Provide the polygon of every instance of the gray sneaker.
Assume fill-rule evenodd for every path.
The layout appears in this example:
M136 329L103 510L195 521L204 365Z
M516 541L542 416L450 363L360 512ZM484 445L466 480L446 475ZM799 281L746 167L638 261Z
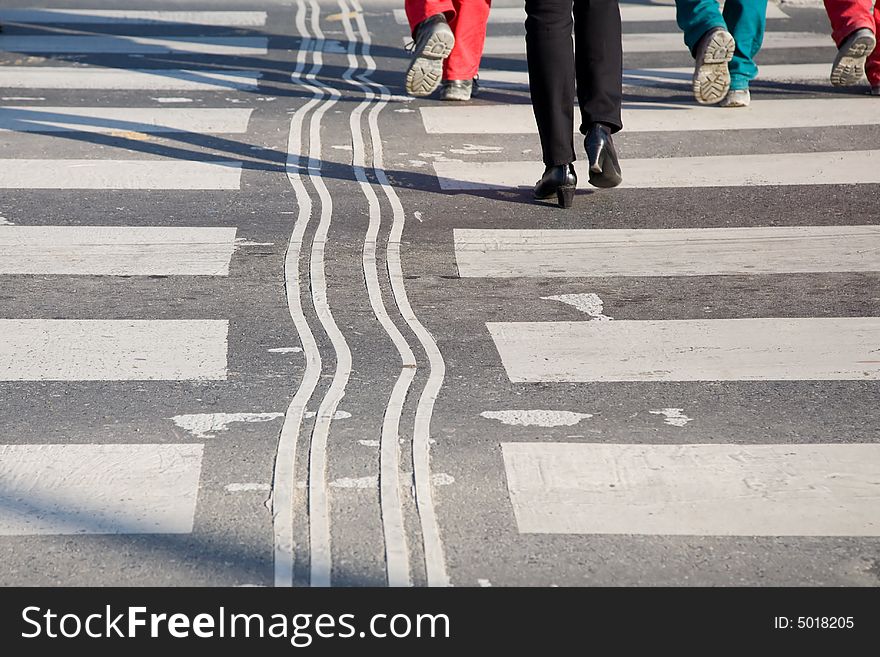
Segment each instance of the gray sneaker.
M739 107L747 107L750 103L750 91L747 89L731 89L719 104L720 107L734 108Z
M471 80L443 80L440 99L446 101L469 101L471 97L477 93L477 86L476 79Z
M730 84L730 74L727 66L734 54L735 48L735 42L733 36L726 30L722 28L713 28L702 37L697 46L695 54L695 68L693 76L693 91L696 101L701 104L715 104L722 100L727 94Z
M852 86L860 83L865 73L865 61L874 49L876 45L876 39L874 34L870 29L862 28L856 30L847 37L841 45L835 58L830 76L831 83L835 86Z
M412 59L406 72L405 85L406 92L410 95L420 97L429 95L437 89L441 82L442 77L443 61L452 51L455 41L453 33L443 14L437 14L426 19L418 25L415 31L412 47Z

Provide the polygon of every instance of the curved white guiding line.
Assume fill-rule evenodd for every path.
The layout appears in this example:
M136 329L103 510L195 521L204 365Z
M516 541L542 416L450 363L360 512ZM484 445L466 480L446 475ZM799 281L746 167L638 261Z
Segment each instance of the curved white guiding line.
M338 0L348 44L348 59L350 68L343 77L347 82L363 91L364 99L350 115L350 125L352 140L352 166L369 207L369 224L365 239L362 261L367 291L374 314L394 344L401 358L401 371L395 383L385 411L380 446L380 504L386 555L387 582L390 587L412 585L401 495L399 430L404 403L415 375L416 359L408 343L387 312L380 289L376 253L381 220L381 210L378 197L366 176L366 159L360 117L376 97L367 84L353 79L352 73L357 67L356 47L357 39L352 27L350 10L346 0ZM362 41L362 48L369 48L369 40Z
M307 53L311 51L313 42L307 31L305 19L307 10L305 3L299 0L296 19L297 31L303 39L291 80L312 91L313 97L295 112L291 120L286 167L287 176L295 191L299 210L285 258L285 286L289 311L301 341L305 358L305 371L299 387L288 408L280 435L273 477L272 509L273 517L275 586L293 586L295 555L294 529L295 457L305 409L318 384L322 368L320 352L303 310L301 298L302 287L299 265L305 232L311 216L312 204L301 175L302 130L305 116L323 98L323 92L305 83L303 77ZM322 65L318 62L314 62L308 75L313 79Z
M444 553L434 506L430 465L430 424L435 402L445 378L445 364L440 351L432 336L417 318L411 306L405 289L400 254L401 246L400 241L405 221L405 214L401 203L384 170L382 144L378 126L378 113L386 106L391 95L387 88L370 80L368 75L377 68L370 53L370 40L359 1L351 0L364 45L363 54L368 70L359 78L380 90L380 101L375 104L369 115L370 134L373 153L373 171L392 208L393 219L387 254L387 266L393 294L400 313L421 344L429 359L429 376L418 402L415 419L412 448L413 454L413 476L415 484L416 502L422 533L428 586L449 586Z
M347 343L332 315L328 300L325 267L325 245L332 219L333 203L322 177L321 168L321 120L325 112L336 103L341 93L332 87L317 82L329 97L311 116L308 173L321 201L320 219L312 244L310 262L310 277L313 303L315 312L335 351L336 365L331 383L318 409L310 446L309 477L309 507L311 587L330 587L332 563L330 536L330 518L326 476L327 448L332 419L344 394L352 370L352 357ZM316 63L321 63L324 37L319 24L320 10L317 0L309 0L312 10L312 30L316 39L314 56Z

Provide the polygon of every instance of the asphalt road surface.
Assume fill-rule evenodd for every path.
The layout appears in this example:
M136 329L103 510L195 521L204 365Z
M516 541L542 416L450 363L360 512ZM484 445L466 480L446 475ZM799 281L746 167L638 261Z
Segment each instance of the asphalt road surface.
M835 50L822 8L772 5L750 109L697 108L687 90L691 63L668 4L625 4L625 130L617 136L625 186L596 192L583 181L571 211L530 200L530 187L542 172L526 82L521 2L499 0L493 8L478 97L465 105L403 96L406 28L399 19L402 3L324 0L118 3L53 1L46 10L0 6L0 585L301 586L879 585L880 576L880 98L827 83Z

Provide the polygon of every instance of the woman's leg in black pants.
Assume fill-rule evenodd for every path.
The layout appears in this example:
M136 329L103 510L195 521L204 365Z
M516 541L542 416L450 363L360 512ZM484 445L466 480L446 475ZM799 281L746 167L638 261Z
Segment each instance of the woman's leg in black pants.
M572 0L526 0L526 39L530 92L542 147L544 165L555 166L571 163L575 160L573 140L575 66L572 39Z
M592 123L604 123L610 127L612 133L622 129L621 112L622 92L622 64L621 21L618 0L574 0L577 91L582 120L580 132L586 135Z

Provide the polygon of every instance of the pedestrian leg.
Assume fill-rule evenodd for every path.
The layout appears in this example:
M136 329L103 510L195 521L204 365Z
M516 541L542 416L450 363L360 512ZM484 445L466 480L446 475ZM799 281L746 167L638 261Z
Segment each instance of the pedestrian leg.
M880 44L878 44L866 60L866 72L872 95L880 96ZM876 35L880 34L880 3L875 4L873 16L875 24L874 33Z
M875 48L877 27L875 17L876 9L871 7L873 0L825 0L825 6L832 28L832 37L839 49L833 64L830 76L831 83L836 86L851 86L859 83L865 74L866 60ZM872 73L875 67L872 62Z
M684 40L695 60L695 67L692 81L694 97L701 104L714 104L725 98L730 86L730 76L728 64L734 54L734 40L728 29L716 0L676 0L676 14L677 22L684 34Z
M406 0L405 8L413 39L411 60L405 74L405 89L408 94L415 96L427 96L434 92L441 83L444 60L449 56L454 46L454 35L447 21L454 20L456 11L452 0Z
M472 95L486 36L491 0L454 0L456 14L450 23L455 39L455 46L444 64L443 75L443 90L440 97L445 100L468 100Z
M527 18L525 24L530 93L541 143L544 164L549 167L569 164L576 159L573 145L574 119L575 69L572 39L573 17L571 0L526 0Z

